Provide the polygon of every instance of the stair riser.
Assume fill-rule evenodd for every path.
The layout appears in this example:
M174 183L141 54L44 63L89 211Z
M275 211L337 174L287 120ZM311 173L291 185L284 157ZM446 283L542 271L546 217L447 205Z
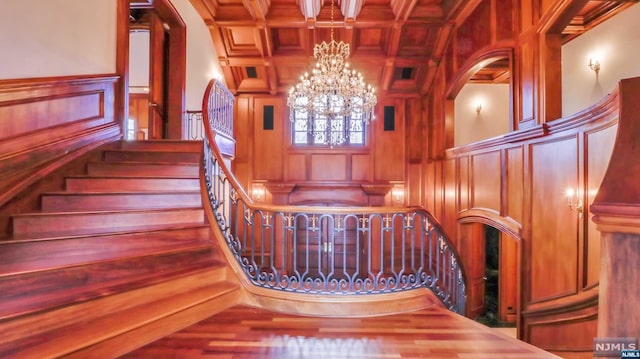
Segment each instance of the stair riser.
M104 154L104 161L127 161L150 162L178 162L199 163L200 161L201 154L197 152L170 152L148 151L106 151Z
M192 192L188 193L157 193L101 194L46 194L42 196L42 212L59 212L68 211L73 212L107 210L146 209L175 208L198 207L202 206L201 197L200 192Z
M200 184L198 179L161 178L120 178L101 177L97 178L66 178L66 187L67 191L89 191L112 192L135 191L162 191L177 190L186 191L196 191L200 190Z
M89 234L108 233L122 227L133 230L137 227L162 226L185 223L204 223L204 211L199 209L191 210L175 210L144 212L129 212L63 213L57 213L34 215L25 215L13 218L13 226L14 234L22 239L29 239L42 238L53 235L58 236L70 233L74 235L83 234Z
M120 176L131 177L142 176L179 177L199 178L199 165L195 164L155 164L133 163L111 163L106 162L102 163L89 163L87 167L88 174L92 176Z
M120 148L126 150L135 150L167 152L188 152L203 153L203 145L202 141L170 141L164 140L162 141L122 141Z

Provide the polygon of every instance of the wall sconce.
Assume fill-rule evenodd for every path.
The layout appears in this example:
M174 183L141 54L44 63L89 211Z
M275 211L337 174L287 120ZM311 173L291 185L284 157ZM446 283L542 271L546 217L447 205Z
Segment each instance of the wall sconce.
M475 107L476 114L479 116L482 109L482 103L478 102Z
M402 205L404 202L404 187L400 185L397 185L392 188L391 193L392 200L395 205L398 206Z
M588 67L596 73L596 76L599 72L600 68L600 64L599 60L591 58L590 58L589 62Z
M252 191L252 197L254 201L259 202L263 202L265 199L266 190L264 186L261 184L253 184Z
M565 193L567 200L568 205L571 210L578 212L580 219L583 215L584 207L581 192L573 189L574 188L568 188Z

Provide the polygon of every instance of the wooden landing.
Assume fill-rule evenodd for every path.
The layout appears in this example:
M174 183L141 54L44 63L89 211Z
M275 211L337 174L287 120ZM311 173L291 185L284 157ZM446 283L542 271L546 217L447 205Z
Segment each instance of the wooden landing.
M514 359L519 358L536 359L559 357L448 311L439 305L413 312L384 316L360 318L331 318L298 316L271 312L244 306L236 306L160 340L127 354L123 358L221 358L228 359L257 358L261 359L324 358L360 358L364 359L387 358L461 358Z

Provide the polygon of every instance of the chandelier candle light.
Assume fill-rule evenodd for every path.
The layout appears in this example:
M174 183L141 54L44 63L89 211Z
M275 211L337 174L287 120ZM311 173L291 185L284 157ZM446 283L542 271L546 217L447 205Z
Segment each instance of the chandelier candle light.
M349 44L335 41L333 28L334 8L333 0L331 0L331 39L330 43L324 42L314 45L314 56L316 63L310 75L305 73L298 84L290 90L287 101L290 110L290 121L296 121L296 111L306 115L307 123L307 131L312 134L322 131L326 132L324 139L325 143L331 146L343 143L347 140L349 127L354 122L359 126L369 124L374 118L373 109L377 101L374 88L369 84L365 84L362 74L351 67L346 60L350 54ZM317 126L315 119L323 119L328 121L327 125ZM338 131L338 129L347 129L347 131Z

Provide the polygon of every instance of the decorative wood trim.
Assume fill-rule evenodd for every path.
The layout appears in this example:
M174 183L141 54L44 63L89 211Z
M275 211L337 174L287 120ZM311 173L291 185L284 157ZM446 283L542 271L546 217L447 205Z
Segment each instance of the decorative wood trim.
M245 304L283 313L332 317L359 317L394 314L413 311L433 307L439 307L446 310L432 292L425 288L395 293L360 296L339 296L284 293L253 286L246 289L249 294L246 298Z
M534 305L529 305L528 308L524 309L521 313L524 318L533 318L566 313L570 313L587 308L596 307L597 309L599 298L599 289L597 286L574 296L561 298L551 303L538 303Z
M596 227L600 232L621 233L640 235L640 209L638 206L634 206L610 204L595 204L590 207L592 213L598 212L602 213L606 213L609 215L596 215L591 219L596 223Z
M116 71L119 76L119 80L115 88L114 121L123 128L128 115L129 107L128 84L129 86L129 53L130 31L129 25L130 7L130 0L117 0L116 41Z
M493 48L488 50L485 48L479 50L476 55L472 55L464 65L465 66L458 69L456 77L449 82L449 85L445 92L446 99L454 99L462 88L466 84L473 74L490 63L498 59L504 58L508 58L511 64L513 61L513 47L502 47L500 48ZM512 46L516 44L509 44Z
M522 224L509 217L503 217L496 211L488 209L474 208L459 212L458 221L460 223L481 223L489 225L498 229L503 232L507 233L511 236L519 241L522 240Z
M617 119L619 107L619 91L617 88L611 93L599 102L588 108L567 117L545 123L548 129L548 133L552 134L560 132L573 130L583 126L587 123L593 123L601 121L614 121Z
M619 98L619 119L617 136L610 162L597 195L591 207L591 213L595 214L594 221L600 231L612 231L620 233L639 233L640 211L640 188L637 177L640 172L640 163L636 159L640 157L640 146L636 145L640 128L640 101L638 101L638 93L640 93L640 77L622 80L619 86L619 95L614 97Z

